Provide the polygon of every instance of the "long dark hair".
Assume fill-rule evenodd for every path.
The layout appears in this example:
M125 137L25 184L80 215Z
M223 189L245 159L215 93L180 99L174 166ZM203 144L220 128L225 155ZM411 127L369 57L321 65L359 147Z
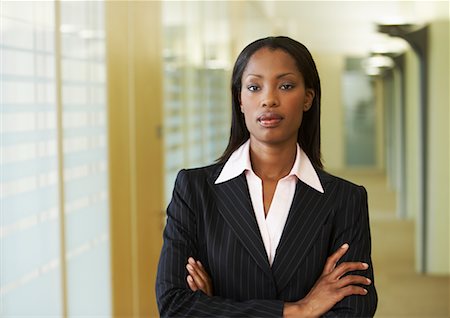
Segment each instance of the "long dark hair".
M241 82L243 73L250 59L254 53L262 48L277 49L281 49L290 55L295 61L298 68L304 79L305 88L314 90L315 94L311 108L303 114L303 119L298 132L297 140L300 146L309 158L315 168L324 168L321 160L320 141L320 107L321 93L320 80L315 63L308 49L302 44L288 37L282 36L259 39L245 47L238 57L233 69L231 84L232 98L232 116L231 131L228 146L218 161L220 164L226 162L233 152L237 149L250 137L249 132L246 126L244 116L240 109Z

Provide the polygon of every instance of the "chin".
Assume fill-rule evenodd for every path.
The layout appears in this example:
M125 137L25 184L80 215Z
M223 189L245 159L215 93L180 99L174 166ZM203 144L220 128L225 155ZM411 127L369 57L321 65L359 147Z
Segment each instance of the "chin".
M256 136L253 138L257 140L260 142L270 145L277 145L293 143L297 143L297 139L295 138L294 140L292 137L288 138L285 136L269 136L265 135L267 136Z

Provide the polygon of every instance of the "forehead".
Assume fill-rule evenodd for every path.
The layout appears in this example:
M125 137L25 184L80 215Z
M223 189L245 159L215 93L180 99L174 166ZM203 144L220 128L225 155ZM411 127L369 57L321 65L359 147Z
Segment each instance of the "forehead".
M295 60L290 54L283 50L279 49L261 48L253 54L250 58L244 71L244 75L249 73L253 74L278 73L290 73L299 74L300 72L297 65Z

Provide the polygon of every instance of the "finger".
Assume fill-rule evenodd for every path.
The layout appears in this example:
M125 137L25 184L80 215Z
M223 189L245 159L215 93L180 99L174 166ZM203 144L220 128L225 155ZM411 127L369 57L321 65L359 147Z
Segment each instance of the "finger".
M337 266L333 272L333 275L332 275L335 279L339 279L348 272L360 270L367 270L369 266L367 263L359 262L344 262Z
M197 292L198 288L193 279L191 275L188 275L187 278L187 282L190 289L195 292L196 290Z
M349 245L345 243L334 253L330 256L328 258L325 265L323 272L323 274L327 274L332 272L336 266L337 263L342 256L348 251Z
M197 265L204 271L206 272L206 269L205 271L204 267L200 261L198 261L200 260L196 261Z
M198 288L204 290L207 285L205 280L200 276L198 270L197 272L198 266L196 269L195 265L187 264L186 267L189 273L193 279Z
M349 275L342 278L338 281L337 286L338 288L342 288L347 286L350 285L358 285L356 284L365 285L369 285L371 284L371 280L363 276L357 275Z
M188 264L192 266L197 275L199 275L202 280L206 283L210 281L210 278L207 272L204 268L200 261L195 261L191 256L188 260Z
M366 289L362 287L353 285L349 285L349 286L343 288L338 291L343 298L351 295L367 295L368 293L367 289Z
M207 295L212 296L212 284L211 279L208 273L201 262L199 261L196 262L199 267L199 274L205 282L206 283L205 292Z
M203 279L206 281L209 280L209 276L203 266L200 261L195 261L195 259L191 257L189 257L188 260L188 262L201 277Z
M206 282L209 281L209 276L203 266L200 261L195 261L195 259L191 257L189 257L188 260L188 264L190 264L193 268L197 275L199 275L201 279L202 279Z
M198 274L205 282L209 282L210 280L210 278L206 271L203 267L199 261L197 261L196 266L194 266L195 269Z

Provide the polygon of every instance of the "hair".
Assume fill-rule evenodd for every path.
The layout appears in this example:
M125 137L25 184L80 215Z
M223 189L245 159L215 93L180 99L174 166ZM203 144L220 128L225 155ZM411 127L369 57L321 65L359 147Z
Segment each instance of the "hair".
M288 37L282 36L268 37L257 40L245 47L236 60L233 70L231 82L232 104L232 117L230 137L228 145L221 157L217 160L220 164L226 162L233 152L239 148L243 143L249 139L250 135L245 123L244 116L240 108L240 97L242 86L242 76L251 57L259 50L263 48L268 48L272 50L282 50L289 54L295 61L298 68L304 79L305 88L313 90L315 94L312 105L309 110L304 113L302 122L298 132L297 142L308 157L315 168L323 169L323 165L321 160L320 141L320 109L321 91L319 75L314 61L308 49L302 44Z

